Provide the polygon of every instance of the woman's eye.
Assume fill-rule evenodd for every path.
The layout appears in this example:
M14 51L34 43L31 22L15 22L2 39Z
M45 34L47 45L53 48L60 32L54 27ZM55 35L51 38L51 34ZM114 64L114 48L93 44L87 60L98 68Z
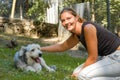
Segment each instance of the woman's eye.
M64 22L66 20L61 20L61 22Z

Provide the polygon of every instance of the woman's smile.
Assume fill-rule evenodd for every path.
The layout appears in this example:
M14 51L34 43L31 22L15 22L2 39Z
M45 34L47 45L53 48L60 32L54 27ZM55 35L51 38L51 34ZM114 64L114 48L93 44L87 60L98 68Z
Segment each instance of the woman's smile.
M68 23L67 25L66 23L64 27L67 29L69 29L72 25L72 23Z

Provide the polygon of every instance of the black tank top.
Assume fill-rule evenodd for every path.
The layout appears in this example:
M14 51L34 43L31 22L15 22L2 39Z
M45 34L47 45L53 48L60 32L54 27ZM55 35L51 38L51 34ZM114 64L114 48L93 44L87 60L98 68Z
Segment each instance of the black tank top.
M84 35L84 28L86 24L90 24L94 25L97 31L97 35L98 45L98 55L101 56L105 56L110 54L116 50L120 44L120 38L118 37L114 34L101 26L95 23L89 22L84 22L82 26L82 31L80 36L78 36L78 38L87 50L86 43Z

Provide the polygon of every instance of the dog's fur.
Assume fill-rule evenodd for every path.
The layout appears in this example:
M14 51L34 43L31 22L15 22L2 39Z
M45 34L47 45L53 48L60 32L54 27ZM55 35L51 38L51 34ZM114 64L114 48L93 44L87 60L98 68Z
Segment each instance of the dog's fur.
M38 44L29 44L26 46L22 46L20 50L17 52L16 53L14 57L14 61L15 67L16 68L20 69L24 71L30 71L37 72L37 73L41 71L43 66L45 68L49 71L52 72L56 71L55 70L51 68L46 64L44 59L42 57L42 53L40 49L40 45Z

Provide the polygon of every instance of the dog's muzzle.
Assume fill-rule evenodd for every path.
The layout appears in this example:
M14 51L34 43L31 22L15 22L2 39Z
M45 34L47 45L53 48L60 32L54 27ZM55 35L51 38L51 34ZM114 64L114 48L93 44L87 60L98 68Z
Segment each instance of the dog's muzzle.
M35 58L31 57L35 62L40 63L40 58L39 57Z

